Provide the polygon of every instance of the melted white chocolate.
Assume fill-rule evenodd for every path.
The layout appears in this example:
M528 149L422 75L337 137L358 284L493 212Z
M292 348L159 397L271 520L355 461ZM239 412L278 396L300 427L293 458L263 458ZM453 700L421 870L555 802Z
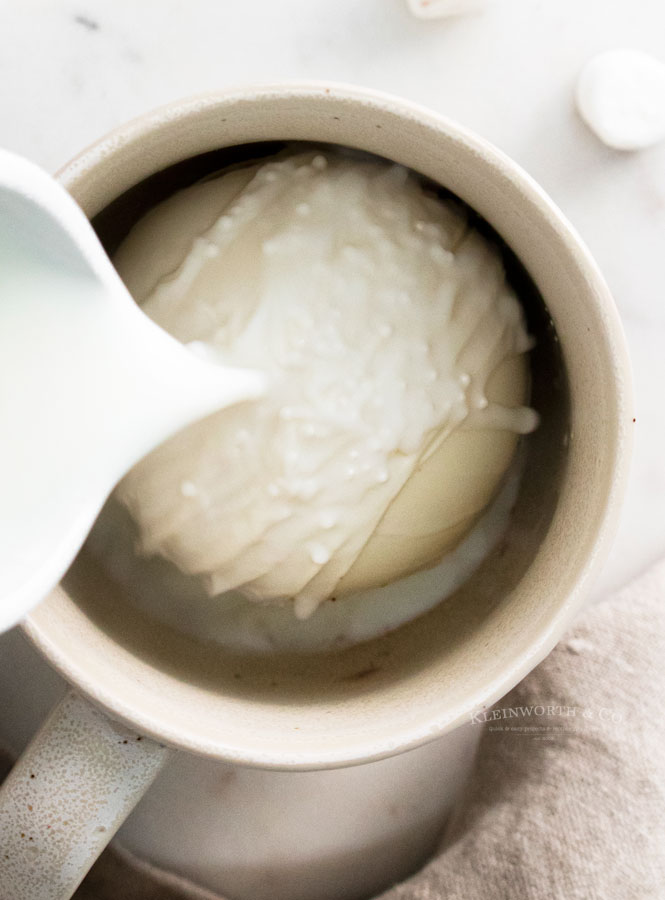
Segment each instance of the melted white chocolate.
M299 618L305 618L325 599L379 586L436 563L465 536L489 503L510 463L518 435L534 429L537 415L525 405L529 383L524 353L531 347L518 301L507 284L498 252L468 225L459 205L432 197L400 166L306 153L238 171L181 192L148 215L129 236L115 260L120 273L148 315L181 340L232 365L257 368L268 376L266 397L214 415L182 432L145 458L122 482L117 493L139 525L141 553L164 555L186 573L202 576L211 595L235 590L256 601L292 603Z

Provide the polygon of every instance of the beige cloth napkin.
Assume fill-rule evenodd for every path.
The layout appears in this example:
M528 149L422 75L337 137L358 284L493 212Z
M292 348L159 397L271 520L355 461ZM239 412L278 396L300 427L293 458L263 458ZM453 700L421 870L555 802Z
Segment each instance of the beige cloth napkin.
M665 672L665 562L609 601L588 610L547 659L476 725L483 730L474 777L446 831L437 856L417 874L381 895L380 900L609 900L648 900L665 898ZM144 867L137 869L110 850L101 858L75 896L80 900L202 900L210 894L191 893L182 882Z
M474 777L458 813L449 824L439 855L419 873L381 896L381 900L633 900L663 900L665 890L665 562L610 600L587 611L548 658L494 708L493 718L485 724ZM534 707L530 715L514 718L509 711ZM534 731L517 731L521 725Z

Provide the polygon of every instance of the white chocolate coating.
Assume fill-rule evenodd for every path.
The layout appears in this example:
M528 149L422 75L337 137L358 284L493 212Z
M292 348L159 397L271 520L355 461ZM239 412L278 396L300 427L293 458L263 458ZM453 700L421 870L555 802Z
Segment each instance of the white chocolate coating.
M142 553L164 555L185 572L202 576L211 595L233 590L261 602L293 603L297 616L306 617L325 599L379 586L436 563L466 535L492 498L512 458L518 434L535 428L536 415L525 406L528 382L525 352L531 347L517 299L506 284L498 252L468 226L459 206L430 197L406 170L388 164L309 153L239 170L183 191L152 211L135 227L116 256L116 265L133 295L151 317L178 338L233 365L256 367L266 374L270 385L265 398L210 416L158 448L124 479L117 491L140 527Z

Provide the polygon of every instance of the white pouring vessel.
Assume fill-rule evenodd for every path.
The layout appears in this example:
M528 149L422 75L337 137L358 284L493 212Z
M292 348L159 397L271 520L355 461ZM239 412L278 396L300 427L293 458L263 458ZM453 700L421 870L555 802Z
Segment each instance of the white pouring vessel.
M129 296L82 210L64 189L41 169L16 155L0 149L0 423L0 632L17 623L53 588L73 560L111 489L126 471L147 452L187 424L207 414L260 393L262 386L259 374L202 361L147 318Z

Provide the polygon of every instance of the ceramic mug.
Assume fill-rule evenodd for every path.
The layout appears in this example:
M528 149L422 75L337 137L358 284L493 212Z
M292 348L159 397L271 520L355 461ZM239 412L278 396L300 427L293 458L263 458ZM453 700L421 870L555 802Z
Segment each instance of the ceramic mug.
M548 653L580 607L613 534L627 473L632 419L629 368L620 323L608 289L580 239L540 188L505 155L451 121L401 100L367 90L325 83L242 88L176 103L122 127L75 159L59 177L111 244L145 208L213 163L221 149L264 142L311 141L344 145L384 156L424 174L468 203L505 242L511 277L523 300L539 349L533 355L533 404L542 415L541 427L530 438L520 490L505 539L454 597L414 621L381 638L335 652L262 658L222 653L146 619L132 609L84 548L63 582L22 625L29 639L76 689L59 704L10 774L0 793L0 881L12 900L54 900L68 897L175 748L241 765L286 770L324 769L380 759L433 740L501 697Z

